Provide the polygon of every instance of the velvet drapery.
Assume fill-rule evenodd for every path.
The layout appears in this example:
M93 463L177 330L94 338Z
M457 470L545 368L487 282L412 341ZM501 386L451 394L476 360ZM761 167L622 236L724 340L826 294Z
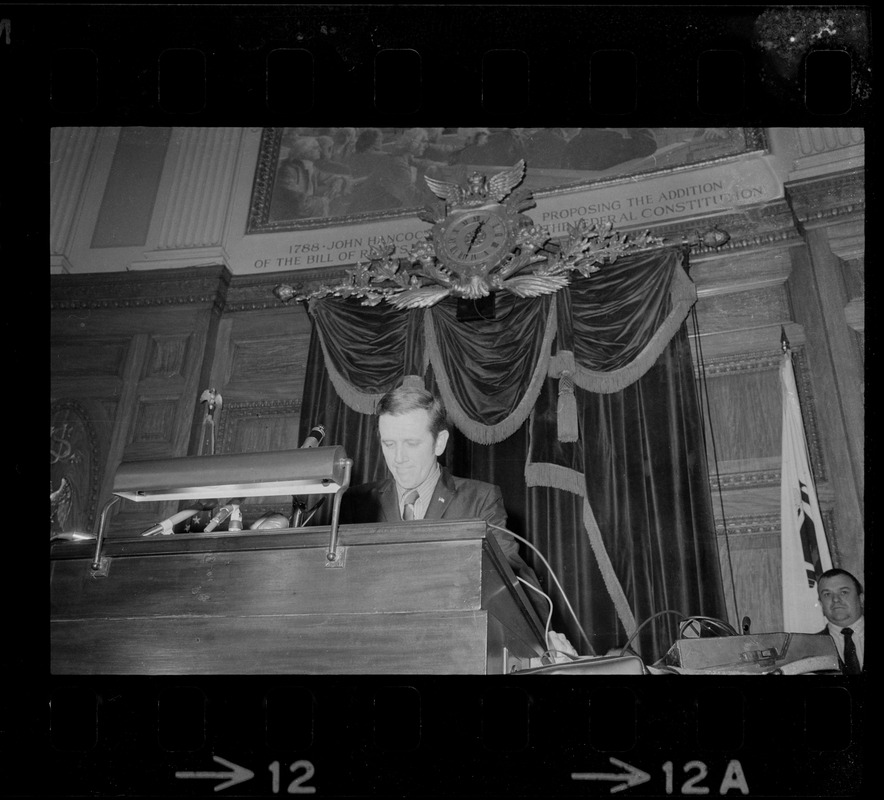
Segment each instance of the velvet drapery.
M625 257L555 294L533 300L498 294L495 319L464 323L456 319L456 302L449 299L431 308L401 311L387 305L363 306L354 300L325 299L309 305L314 324L301 411L301 439L313 424L326 424L326 443L342 444L354 462L352 484L376 480L386 474L372 411L381 394L405 381L420 382L443 397L454 429L443 460L454 474L488 481L501 486L511 529L539 548L557 576L597 654L624 644L644 620L667 608L685 615L725 616L698 401L684 320L697 295L676 249ZM522 552L555 602L553 628L564 632L581 653L591 652L538 557L523 545ZM661 657L675 637L677 618L666 614L644 627L633 645L647 661Z

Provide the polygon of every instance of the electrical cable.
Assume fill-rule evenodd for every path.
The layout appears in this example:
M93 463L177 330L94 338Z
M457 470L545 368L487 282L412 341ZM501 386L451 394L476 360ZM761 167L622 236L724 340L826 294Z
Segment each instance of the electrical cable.
M640 624L629 638L621 650L620 655L625 655L630 645L636 638L640 631L647 625L656 618L666 614L676 614L684 619L684 615L678 611L669 609L665 609L654 614L649 617Z
M694 615L688 617L683 620L679 628L679 634L680 638L684 638L683 633L688 624L695 622L699 622L700 626L713 631L714 635L735 636L739 635L737 631L728 623L720 619L699 615Z
M509 534L519 541L525 544L535 552L547 569L550 576L558 588L567 607L587 645L591 655L596 655L595 651L590 640L582 626L553 570L544 556L533 544L517 534L507 529L489 522L488 526Z
M533 591L542 595L547 601L550 607L549 614L547 618L545 633L545 638L547 649L542 653L541 658L551 656L555 664L555 654L561 655L572 661L579 661L583 658L551 646L550 638L551 622L554 607L551 598L544 592L538 588L532 585L521 577L517 577L517 580Z
M527 581L520 577L517 577L517 580L533 591L544 597L549 602L549 612L546 623L544 639L548 653L552 648L549 637L550 631L551 621L553 613L553 603L550 597L541 590L533 586Z
M693 326L700 371L700 407L701 419L703 415L703 400L705 396L706 413L711 441L717 489L721 511L728 565L729 566L731 587L734 605L735 619L741 619L735 588L735 576L730 546L729 535L724 507L721 477L718 468L718 460L716 440L712 424L705 365L700 338L698 318L695 304L691 309L691 315ZM704 448L707 448L706 441L706 426L702 425L703 433Z

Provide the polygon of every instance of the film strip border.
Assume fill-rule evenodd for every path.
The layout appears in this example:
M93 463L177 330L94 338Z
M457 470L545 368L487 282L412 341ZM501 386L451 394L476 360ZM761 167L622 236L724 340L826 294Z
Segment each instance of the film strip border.
M401 5L385 7L349 6L248 7L244 6L59 7L49 15L12 5L0 21L0 59L49 79L48 110L78 125L82 116L112 114L122 123L153 112L194 123L245 111L284 120L321 113L330 125L329 113L374 114L374 123L406 123L412 115L483 117L483 123L509 125L531 113L599 125L653 113L660 123L700 115L719 125L770 123L786 114L806 115L822 125L828 116L853 126L870 110L870 10L863 6L822 8L712 6L589 8L569 6L470 6L457 9ZM47 83L40 83L42 96L31 99L41 108Z

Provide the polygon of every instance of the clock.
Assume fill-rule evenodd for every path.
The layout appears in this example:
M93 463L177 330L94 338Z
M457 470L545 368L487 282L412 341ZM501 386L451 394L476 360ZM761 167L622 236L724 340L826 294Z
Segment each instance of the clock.
M468 269L486 270L495 266L511 252L514 239L514 228L511 217L503 205L494 203L481 206L455 211L434 227L433 234L437 257L448 267L458 272Z

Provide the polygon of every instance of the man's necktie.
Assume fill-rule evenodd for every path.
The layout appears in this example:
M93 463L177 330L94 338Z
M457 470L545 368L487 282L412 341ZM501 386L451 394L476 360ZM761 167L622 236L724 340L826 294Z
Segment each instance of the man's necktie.
M853 630L848 627L844 627L841 632L844 638L844 667L843 672L846 674L860 674L861 670L855 644L853 640Z
M414 506L419 496L418 490L412 490L404 496L403 520L407 521L414 520L415 517Z

